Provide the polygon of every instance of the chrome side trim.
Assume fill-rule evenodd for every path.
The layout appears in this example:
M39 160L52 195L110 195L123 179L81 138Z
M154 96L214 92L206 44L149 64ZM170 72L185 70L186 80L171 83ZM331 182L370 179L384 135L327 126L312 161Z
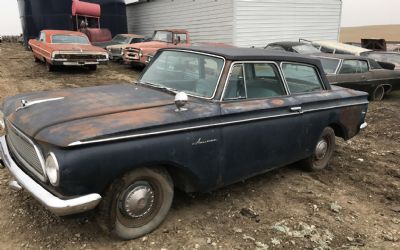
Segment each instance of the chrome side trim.
M279 115L265 116L226 122L217 123L204 125L194 126L183 128L166 130L154 132L145 133L128 135L124 136L113 137L102 139L82 141L76 141L68 144L69 147L76 146L91 144L96 143L108 142L120 140L137 138L156 135L167 134L178 132L182 132L191 130L222 126L249 122L277 118L281 117L294 116L304 113L338 108L343 107L362 105L368 104L368 102L359 102L361 103L356 103L348 105L331 106L319 109L313 109L307 110L300 112L284 114Z
M62 216L79 213L90 210L94 208L98 205L102 198L100 194L90 194L70 199L63 200L55 196L49 192L21 170L11 157L7 146L6 141L4 135L0 139L0 155L9 171L16 179L18 185L24 188L37 200L41 203L49 210L53 213L59 216Z

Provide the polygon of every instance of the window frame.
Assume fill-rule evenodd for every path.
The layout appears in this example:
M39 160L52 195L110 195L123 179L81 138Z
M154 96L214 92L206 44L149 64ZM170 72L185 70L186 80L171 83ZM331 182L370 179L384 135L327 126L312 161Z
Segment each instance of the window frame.
M362 61L366 62L368 67L368 71L364 72L348 73L351 74L364 74L370 71L371 71L371 66L369 60L358 59L356 58L354 59L341 59L340 67L337 70L336 75L347 75L345 74L340 74L340 70L341 70L345 60L350 61L348 60L353 61Z
M287 84L284 78L282 70L279 63L274 61L235 61L231 63L230 68L226 77L223 90L219 101L222 102L248 101L259 100L264 100L282 97L285 97L290 96L290 92L289 92ZM246 78L244 70L245 70L244 64L271 64L275 66L279 74L277 76L281 82L284 91L284 95L277 96L271 97L253 98L249 99L247 97L247 89L246 92L246 97L245 99L241 98L236 98L224 99L225 94L233 67L238 64L242 64L243 66L243 75L245 86L246 89Z
M286 61L282 61L281 63L280 61L280 68L281 68L284 81L287 86L288 91L289 95L298 95L317 92L318 91L306 92L308 91L304 92L292 93L290 90L289 85L286 79L286 77L283 70L283 64L293 64L298 65L311 67L315 70L320 81L320 84L322 88L321 90L328 90L321 76L321 74L318 68L314 65L305 63L293 62Z

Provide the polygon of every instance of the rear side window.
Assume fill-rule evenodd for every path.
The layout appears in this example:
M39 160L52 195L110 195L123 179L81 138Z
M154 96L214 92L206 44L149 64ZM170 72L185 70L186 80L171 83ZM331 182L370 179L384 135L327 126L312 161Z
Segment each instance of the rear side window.
M340 69L339 74L347 74L364 73L369 71L368 63L366 61L360 60L344 60Z
M320 51L324 53L330 53L330 54L334 53L334 49L329 48L327 47L321 46Z
M250 99L267 98L286 95L286 93L279 75L278 69L275 64L267 63L240 63L233 66L230 74L224 96L224 100L233 99Z
M315 67L306 65L290 63L283 63L282 68L283 72L289 88L290 92L294 94L299 93L311 92L315 91L319 91L323 89L321 81L318 73Z

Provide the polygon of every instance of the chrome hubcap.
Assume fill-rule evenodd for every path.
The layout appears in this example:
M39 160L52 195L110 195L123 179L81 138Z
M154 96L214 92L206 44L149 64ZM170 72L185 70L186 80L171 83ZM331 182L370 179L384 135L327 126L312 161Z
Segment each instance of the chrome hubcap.
M320 141L319 141L316 147L315 151L315 155L317 160L320 160L324 158L328 150L328 142L326 140L322 140Z
M122 211L127 215L133 218L139 218L144 216L150 212L153 206L154 202L154 192L151 186L146 182L137 185L133 185L127 190L126 194L123 199L122 206Z

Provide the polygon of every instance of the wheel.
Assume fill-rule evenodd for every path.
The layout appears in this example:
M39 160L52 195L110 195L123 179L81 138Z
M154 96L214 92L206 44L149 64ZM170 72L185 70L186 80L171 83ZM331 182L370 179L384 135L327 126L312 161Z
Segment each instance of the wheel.
M329 127L326 127L321 134L315 147L313 155L305 159L301 162L303 166L306 170L311 171L321 170L328 167L330 161L333 155L335 147L335 134L333 129Z
M93 71L97 70L97 65L89 65L87 66L88 70Z
M41 61L35 56L34 57L34 62L38 62L37 63Z
M46 65L48 72L53 72L55 70L55 66L51 64L46 60Z
M373 91L371 95L370 94L370 99L373 101L379 101L383 100L385 93L385 89L383 85L378 85Z
M108 232L122 239L127 240L138 238L155 230L164 220L171 206L173 199L173 182L168 172L161 168L142 168L129 173L114 182L106 192L102 201L99 206L97 220L100 226Z

